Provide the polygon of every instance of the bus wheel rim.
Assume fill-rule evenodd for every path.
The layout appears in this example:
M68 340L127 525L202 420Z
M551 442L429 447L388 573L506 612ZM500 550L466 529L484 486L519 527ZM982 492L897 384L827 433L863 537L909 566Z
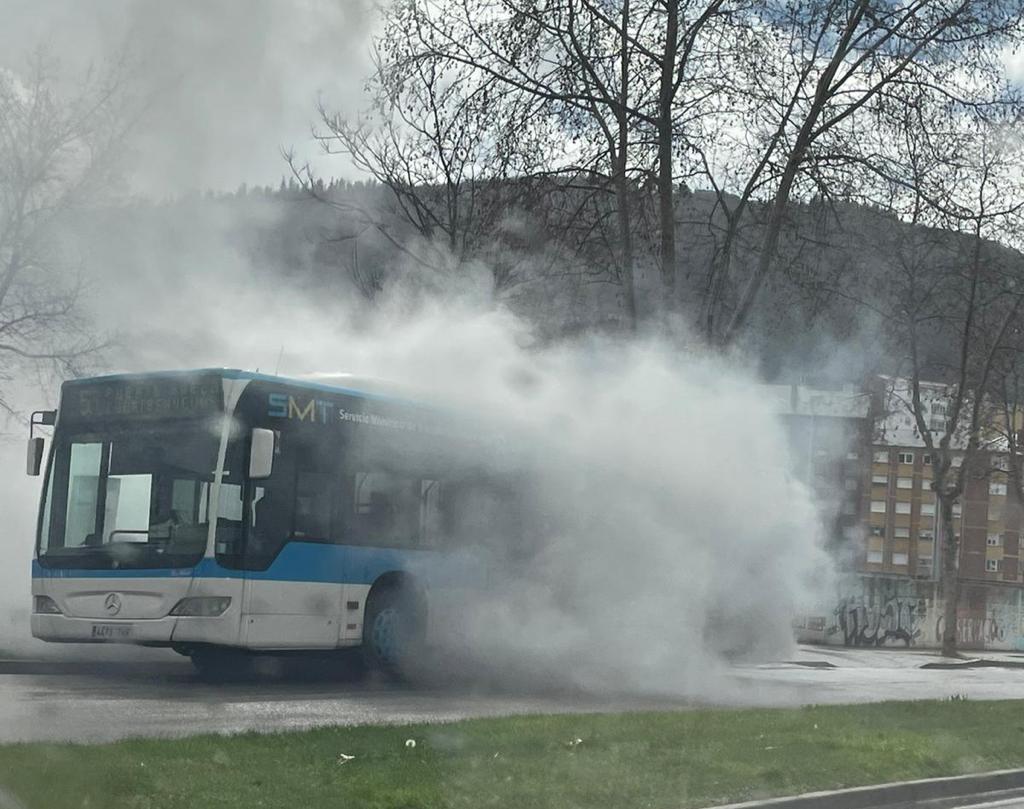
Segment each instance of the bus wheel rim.
M396 663L399 643L398 637L400 617L398 611L392 607L387 607L379 612L375 617L372 629L372 638L375 652L380 659L386 663L391 664Z

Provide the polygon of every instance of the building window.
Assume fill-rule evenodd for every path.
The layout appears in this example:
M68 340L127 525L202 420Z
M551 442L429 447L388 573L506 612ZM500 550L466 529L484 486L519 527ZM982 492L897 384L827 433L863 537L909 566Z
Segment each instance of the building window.
M998 547L1002 545L1002 538L1001 534L997 533L988 533L986 543L990 547Z
M849 451L851 452L847 452L846 457L847 460L854 461L859 460L859 453L854 451Z
M842 507L842 514L845 516L853 516L857 514L857 500L846 500Z
M909 527L894 527L894 538L909 538L910 534L910 530Z
M946 419L942 418L931 418L929 421L929 427L931 431L944 433L946 430Z
M876 513L886 513L886 502L883 500L872 500L870 506L871 512Z
M990 495L1000 495L1005 496L1007 493L1007 484L998 482L989 482L989 491Z
M888 485L888 476L883 474L877 474L872 476L872 485Z
M897 488L902 489L913 489L913 478L907 477L897 477Z
M914 460L914 456L912 452L902 452L898 454L898 462L901 464L913 464Z
M962 455L957 455L952 457L951 462L952 467L958 467L962 466L964 459Z
M954 503L952 509L952 513L954 517L959 517L962 513L962 505L959 503Z
M880 537L884 536L885 529L881 526L871 526L870 531L872 536Z
M922 503L921 506L921 512L920 512L922 516L935 516L935 503Z
M986 572L998 572L1000 568L1000 560L996 559L986 559Z
M868 550L866 557L867 564L882 564L883 560L883 553L879 550Z
M844 480L844 486L847 491L856 491L858 488L858 481L853 478L848 478Z
M932 456L929 454L924 454L922 460L924 466L932 466Z
M900 514L911 514L911 502L897 502L895 505L895 513Z
M875 451L873 454L873 461L876 463L889 464L889 453L886 449L881 451Z
M908 563L908 553L892 553L892 562L893 566L906 566Z
M932 568L933 562L933 557L923 557L919 556L917 562L917 566L919 571L923 571L930 572Z
M934 534L932 530L920 530L918 533L918 539L925 541L934 541Z

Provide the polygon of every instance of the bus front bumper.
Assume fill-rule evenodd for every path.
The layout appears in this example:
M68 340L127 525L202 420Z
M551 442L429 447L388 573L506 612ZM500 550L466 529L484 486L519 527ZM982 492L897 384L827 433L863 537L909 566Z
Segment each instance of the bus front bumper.
M152 619L122 620L105 620L93 618L77 618L53 614L32 614L31 619L31 632L35 638L50 642L83 643L116 643L171 646L175 644L202 643L234 645L239 637L237 620L226 620L222 617L182 617L170 616Z

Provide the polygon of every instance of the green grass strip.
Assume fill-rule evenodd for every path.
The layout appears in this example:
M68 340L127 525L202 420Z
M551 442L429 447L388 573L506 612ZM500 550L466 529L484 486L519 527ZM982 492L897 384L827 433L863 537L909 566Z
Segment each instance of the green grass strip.
M677 712L541 716L475 720L439 725L331 728L263 735L201 736L177 740L132 740L103 745L23 744L0 746L0 785L29 809L99 808L168 809L196 807L318 809L445 807L476 809L692 807L765 796L1024 766L1024 702L920 702L762 710L701 710Z

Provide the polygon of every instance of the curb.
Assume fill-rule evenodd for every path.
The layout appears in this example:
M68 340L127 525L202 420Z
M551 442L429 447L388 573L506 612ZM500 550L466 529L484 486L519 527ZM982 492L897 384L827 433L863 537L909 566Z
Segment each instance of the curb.
M1024 668L1024 660L996 660L972 658L960 661L951 661L931 662L920 665L919 669L947 670L985 668L996 668L1019 669Z
M922 801L968 796L988 792L997 792L1024 788L1024 769L1010 769L970 775L890 783L839 790L808 793L800 795L714 806L710 809L819 809L870 809L906 803L912 805Z
M15 798L12 794L2 787L0 787L0 809L25 809L24 805Z

